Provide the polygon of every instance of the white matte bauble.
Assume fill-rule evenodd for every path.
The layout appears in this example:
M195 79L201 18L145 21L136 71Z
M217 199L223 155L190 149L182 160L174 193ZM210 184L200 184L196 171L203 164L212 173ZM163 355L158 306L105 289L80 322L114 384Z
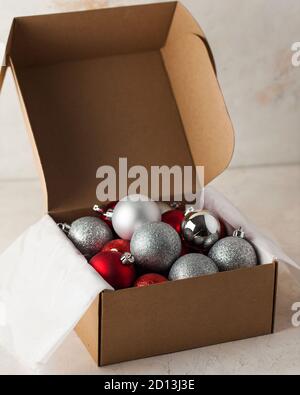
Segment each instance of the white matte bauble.
M151 200L147 197L142 195L132 195L123 199L118 203L114 209L112 217L112 224L115 231L119 237L125 240L131 240L133 233L143 225L150 223L157 222L161 221L161 211L157 203Z

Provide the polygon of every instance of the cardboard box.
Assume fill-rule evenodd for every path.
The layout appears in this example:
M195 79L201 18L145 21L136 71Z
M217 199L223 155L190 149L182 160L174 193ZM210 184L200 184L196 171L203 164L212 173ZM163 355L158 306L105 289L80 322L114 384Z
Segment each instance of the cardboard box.
M179 2L116 8L64 14L15 18L12 27L0 80L0 86L7 66L11 67L40 167L47 198L47 212L57 221L70 221L81 215L90 213L94 203L97 184L96 171L100 165L109 165L118 168L118 159L128 157L128 166L143 165L149 170L152 165L182 166L204 165L206 185L227 167L232 157L234 142L233 130L216 77L212 55L203 32L189 13ZM258 267L144 288L102 293L79 323L76 331L98 364L103 365L272 333L273 328L277 265L273 262Z

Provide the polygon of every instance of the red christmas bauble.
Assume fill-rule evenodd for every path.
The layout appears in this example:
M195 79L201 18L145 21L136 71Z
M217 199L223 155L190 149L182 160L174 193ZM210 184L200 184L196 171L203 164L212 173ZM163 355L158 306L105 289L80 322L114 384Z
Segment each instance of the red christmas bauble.
M116 252L111 251L109 252L101 252L92 258L90 262L91 266L115 289L121 289L128 288L132 286L136 277L135 268L133 264L122 263L121 259L123 254Z
M152 273L148 274L146 274L142 276L137 279L134 285L136 287L141 287L148 286L165 282L169 281L163 276L158 274Z
M115 239L117 240L113 240L106 244L101 251L104 252L109 252L111 251L123 253L130 252L130 241L119 239Z
M185 217L183 212L179 210L172 210L167 212L162 215L162 222L166 223L173 227L179 235L181 232L181 227Z

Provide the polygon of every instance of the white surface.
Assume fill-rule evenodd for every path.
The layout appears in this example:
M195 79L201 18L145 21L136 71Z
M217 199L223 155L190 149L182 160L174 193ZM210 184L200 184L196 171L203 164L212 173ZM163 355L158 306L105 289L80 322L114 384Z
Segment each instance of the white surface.
M36 223L30 227L0 256L0 304L2 308L3 318L0 328L0 345L21 361L33 367L48 360L53 353L66 337L74 328L98 295L103 291L111 288L106 281L99 276L56 224L50 216L46 215Z
M0 40L0 63L2 66L2 62L4 59L5 49L5 45L3 41L2 43Z
M46 365L34 372L22 366L12 357L0 349L0 373L5 374L42 374L162 374L265 374L300 374L300 327L294 328L291 323L293 313L290 309L295 302L300 302L300 292L299 287L286 271L281 271L279 281L278 303L275 334L268 336L158 357L125 363L98 369L76 335L73 331ZM299 240L300 236L300 209L299 202L300 166L288 166L284 167L275 167L229 170L214 183L227 197L261 228L274 237L296 262L300 262ZM1 220L0 237L0 252L25 229L42 215L42 195L37 181L22 181L18 182L0 182L0 216Z
M237 142L235 154L232 165L237 166L285 163L295 163L300 161L300 135L299 131L300 117L298 109L300 104L300 67L296 68L292 66L291 44L299 40L299 22L300 4L299 0L253 0L249 1L231 0L181 0L195 16L206 33L215 56L219 78L226 102L235 127ZM15 96L11 89L11 80L0 100L0 178L36 177L36 172L31 160L31 153ZM54 12L61 12L94 8L106 5L149 3L154 1L86 0L0 0L0 41L5 42L13 16Z

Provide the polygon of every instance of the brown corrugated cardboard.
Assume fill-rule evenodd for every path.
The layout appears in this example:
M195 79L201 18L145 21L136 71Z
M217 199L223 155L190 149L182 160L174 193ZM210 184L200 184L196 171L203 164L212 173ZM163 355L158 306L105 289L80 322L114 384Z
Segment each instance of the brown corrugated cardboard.
M179 2L166 3L42 16L15 18L6 52L6 63L11 66L30 132L37 153L47 195L48 212L58 221L70 221L81 215L90 213L94 203L97 183L96 170L100 165L110 165L117 169L119 157L128 157L128 166L143 165L149 170L152 165L180 166L205 165L205 184L216 177L228 166L233 152L234 136L232 127L216 77L212 55L203 32L189 13ZM220 274L186 281L169 283L144 289L131 289L101 294L78 325L77 332L97 362L101 365L270 333L272 329L274 292L276 264L268 264L254 269ZM0 85L4 75L5 66L1 72Z
M115 292L104 292L101 297L100 364L104 365L129 360L205 346L247 338L270 333L272 329L274 286L276 267L275 263L254 268L227 273L220 273L216 275L187 280L139 289L131 289Z
M100 298L96 298L96 299L92 305L76 327L76 331L78 335L95 361L98 363L99 349L99 306Z

